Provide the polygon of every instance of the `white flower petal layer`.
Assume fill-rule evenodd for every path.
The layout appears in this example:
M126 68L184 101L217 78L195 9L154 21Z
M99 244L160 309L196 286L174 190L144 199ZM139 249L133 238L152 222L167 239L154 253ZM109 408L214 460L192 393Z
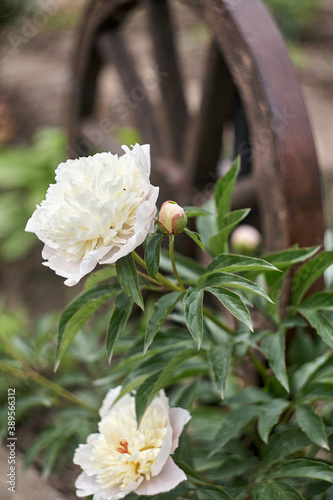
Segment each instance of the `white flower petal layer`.
M190 418L189 412L180 408L169 408L168 400L163 391L158 394L147 409L138 428L135 411L135 398L128 393L115 403L121 391L121 386L110 390L105 397L100 410L101 421L98 426L99 432L89 436L86 444L79 445L74 456L74 463L80 465L83 471L76 480L77 496L83 497L93 495L94 500L118 500L133 492L139 495L153 495L170 490L186 479L184 472L176 466L170 456L178 445L178 439L183 428Z
M150 170L150 162L149 145L136 145L131 150L124 146L125 154L119 157L110 153L99 153L90 157L71 160L60 164L56 171L56 184L50 185L44 201L37 208L27 224L26 231L34 232L45 245L41 256L47 260L44 264L54 270L57 274L66 278L65 284L69 286L75 285L82 277L92 271L98 263L113 263L130 253L144 241L148 233L153 231L154 220L159 189L151 185L149 180Z

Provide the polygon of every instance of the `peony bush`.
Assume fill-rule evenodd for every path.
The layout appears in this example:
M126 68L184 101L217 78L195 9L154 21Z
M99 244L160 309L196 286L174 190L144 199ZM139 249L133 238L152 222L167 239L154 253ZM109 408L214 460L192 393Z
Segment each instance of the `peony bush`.
M43 254L48 266L66 279L66 284L73 285L87 275L82 291L60 315L55 356L56 373L48 379L44 369L22 352L13 360L13 349L3 337L6 355L3 370L43 387L50 406L59 406L52 424L37 439L28 455L30 461L42 454L48 470L68 449L80 473L75 483L77 496L101 500L134 499L141 495L155 499L299 500L327 500L333 496L333 468L331 452L333 441L333 290L320 290L317 279L333 264L333 252L319 247L300 248L296 245L286 250L259 256L260 238L257 231L239 226L248 214L248 210L230 211L232 191L240 167L236 160L226 175L217 181L212 198L202 207L181 207L174 201L159 201L160 213L156 212L158 188L150 185L149 147L136 145L120 157L106 153L61 164L44 200L28 222L27 230L34 232L45 243ZM196 260L175 251L175 237L180 241L190 238L197 251ZM230 238L234 249L244 248L247 255L229 252ZM195 217L197 232L188 229L187 220Z

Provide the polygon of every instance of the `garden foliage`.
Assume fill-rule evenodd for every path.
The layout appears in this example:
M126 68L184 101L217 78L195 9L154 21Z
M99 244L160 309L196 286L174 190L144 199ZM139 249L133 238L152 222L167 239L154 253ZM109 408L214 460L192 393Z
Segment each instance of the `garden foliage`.
M49 356L52 337L50 324L40 323L33 340L8 316L3 337L1 369L5 378L9 375L22 380L18 410L21 423L34 406L53 408L49 416L49 425L38 435L26 454L28 464L42 454L45 474L69 456L74 447L96 428L98 418L97 411L104 395L112 387L123 385L120 397L128 393L135 394L135 409L138 422L161 389L166 391L171 405L188 409L192 416L173 458L188 477L175 490L149 498L175 499L290 500L304 499L323 500L333 496L333 467L331 451L333 443L333 291L312 291L312 287L333 262L333 251L326 251L319 247L300 248L296 245L289 249L255 258L228 253L229 234L247 216L248 210L230 211L231 197L239 166L236 161L227 174L217 182L214 197L201 209L187 207L187 218L196 217L198 233L187 230L175 238L192 238L197 245L199 257L204 247L211 256L208 264L174 252L174 234L169 237L158 232L147 237L142 256L134 252L87 276L82 293L70 303L60 317L56 351L56 374L52 372L42 353L46 348ZM36 383L42 388L37 394Z

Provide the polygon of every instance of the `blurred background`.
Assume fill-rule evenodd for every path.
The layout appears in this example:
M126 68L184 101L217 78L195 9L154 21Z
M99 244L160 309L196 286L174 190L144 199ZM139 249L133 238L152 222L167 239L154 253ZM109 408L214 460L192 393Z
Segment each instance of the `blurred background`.
M34 234L24 233L24 228L36 205L44 198L48 185L53 182L55 167L69 155L66 129L68 121L67 104L75 89L72 70L77 31L87 4L87 0L1 0L0 7L0 275L1 289L0 296L1 334L13 338L13 346L21 334L27 337L40 334L41 355L46 364L45 371L51 369L46 361L51 359L55 341L55 325L60 311L76 291L63 287L63 280L41 265L41 246ZM284 37L301 85L311 123L321 170L328 245L332 245L333 213L333 8L333 0L265 0ZM190 110L197 108L199 96L199 82L208 35L200 21L185 8L174 9L181 55L181 65L186 81L186 96ZM116 98L118 90L110 85L106 71L98 104L102 116L107 112L111 97ZM141 27L139 15L132 20L127 29L134 53L144 48L144 36L139 43ZM140 139L139 133L132 126L116 127L115 134L120 143L131 143ZM51 477L51 483L59 492L59 498L72 498L72 492L66 490L63 482ZM25 449L31 437L24 438L23 433L20 446ZM53 467L49 467L44 475L49 476ZM5 384L8 388L8 373Z

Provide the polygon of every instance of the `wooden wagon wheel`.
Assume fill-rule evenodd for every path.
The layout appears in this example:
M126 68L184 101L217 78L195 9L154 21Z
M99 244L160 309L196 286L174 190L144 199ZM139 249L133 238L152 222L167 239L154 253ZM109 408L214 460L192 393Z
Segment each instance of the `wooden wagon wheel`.
M113 132L117 121L134 125L140 132L143 141L152 144L154 182L162 186L161 202L170 197L182 203L188 203L212 183L224 145L226 133L232 123L234 127L234 152L241 154L244 173L251 171L239 181L235 202L236 207L258 204L266 250L272 251L288 247L295 243L304 246L322 243L324 229L318 164L309 123L298 83L281 36L266 9L259 0L184 0L177 4L162 0L93 0L88 6L81 26L74 60L73 87L68 108L70 151L71 156L89 155L94 147L115 152L120 149ZM205 68L201 89L201 102L195 113L189 111L179 58L173 14L177 8L190 9L209 32L209 41L204 58ZM116 93L110 105L111 114L117 107L118 117L109 119L100 112L99 91L102 79L106 85L112 80L122 87L125 97L121 102ZM140 15L144 22L141 35L134 39L127 21L134 15ZM152 82L147 81L139 51L143 58L149 53L151 58ZM132 43L128 45L128 36L132 37Z

